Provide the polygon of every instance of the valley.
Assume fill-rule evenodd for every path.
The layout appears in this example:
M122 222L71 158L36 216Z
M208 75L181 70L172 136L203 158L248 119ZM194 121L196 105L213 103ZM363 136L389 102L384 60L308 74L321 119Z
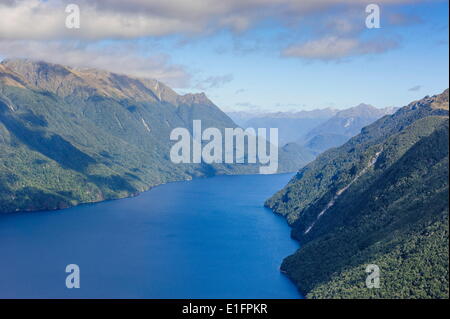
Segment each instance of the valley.
M193 135L193 120L201 120L205 128L213 127L223 133L226 128L233 129L239 127L202 93L179 95L167 86L155 80L141 79L94 69L80 69L44 62L17 59L2 61L0 68L0 212L34 211L65 208L80 204L127 197L168 182L208 176L232 174L252 174L258 172L259 166L253 163L187 163L175 164L170 159L170 149L174 143L169 138L174 128L184 128ZM298 149L280 149L278 153L278 172L294 172L310 160L297 155Z
M301 315L309 305L316 315L323 308L316 303L332 303L328 299L349 299L378 310L378 300L409 300L450 299L449 232L449 0L227 0L76 0L0 0L0 299L92 299L96 300L145 299L144 310L170 318L287 318Z
M301 248L282 262L281 271L287 275L307 298L405 298L439 298L448 296L448 168L448 90L439 95L425 98L398 109L377 109L364 104L342 111L325 110L293 115L279 114L269 116L281 121L265 118L265 125L279 125L288 117L306 122L313 116L310 126L297 140L274 147L273 134L261 144L257 133L252 138L203 94L179 95L160 82L89 69L77 69L59 65L25 60L4 60L0 65L0 213L60 210L79 205L136 196L156 186L176 181L223 175L255 174L276 164L279 172L298 172L284 187L264 203L277 214L285 217L292 229L292 236L301 243ZM364 288L365 264L379 264L385 280L379 290L371 290ZM222 149L223 136L230 141L230 131L234 142ZM182 128L187 144L175 136ZM246 129L246 124L233 113L234 118ZM271 194L259 190L258 199L265 193L267 198ZM286 141L286 131L281 130L282 140ZM257 154L261 163L254 162ZM171 158L175 153L181 160ZM261 127L259 135L267 128Z

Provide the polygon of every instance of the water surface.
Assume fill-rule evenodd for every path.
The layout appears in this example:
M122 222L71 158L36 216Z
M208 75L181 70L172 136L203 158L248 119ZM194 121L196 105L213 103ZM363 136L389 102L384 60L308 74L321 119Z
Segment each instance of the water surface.
M0 215L0 297L7 298L300 298L297 288L278 270L282 259L296 250L299 245L289 237L290 230L284 219L262 206L264 201L287 183L292 174L277 175L223 176L167 184L159 186L134 198L81 206L60 211ZM65 269L67 264L78 264L81 271L81 289L67 289L65 285Z

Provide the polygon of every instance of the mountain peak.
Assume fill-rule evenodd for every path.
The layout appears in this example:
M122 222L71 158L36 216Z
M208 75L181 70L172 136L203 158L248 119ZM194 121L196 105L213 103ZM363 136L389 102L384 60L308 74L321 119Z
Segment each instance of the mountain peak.
M440 94L436 95L431 98L432 100L431 107L434 109L443 109L448 111L449 109L449 91L448 87L445 91Z
M384 109L377 108L372 105L363 103L361 103L358 105L341 111L336 114L336 117L342 118L353 117L357 117L372 118L381 117L385 115L393 113L395 109L391 108L382 108Z
M87 98L93 94L121 99L131 99L139 101L160 102L167 102L177 105L178 100L185 101L191 100L197 102L201 102L205 103L207 99L205 95L188 95L185 97L181 97L168 86L154 79L146 78L140 78L111 72L104 70L94 68L74 67L67 66L41 61L25 59L5 59L0 63L1 67L0 72L5 72L6 69L22 78L25 85L31 88L43 90L52 92L62 97L75 95ZM14 84L18 87L18 84L9 79L9 85Z
M449 90L448 88L441 93L431 96L426 96L419 100L413 102L402 108L402 109L407 110L413 110L426 108L430 108L434 110L440 110L449 111Z
M352 108L357 109L376 109L373 105L364 103L361 103L359 104Z
M209 105L213 104L209 98L208 98L204 92L200 92L202 93L190 93L180 96L179 96L178 100L179 104L183 104L194 105L194 104L199 105Z

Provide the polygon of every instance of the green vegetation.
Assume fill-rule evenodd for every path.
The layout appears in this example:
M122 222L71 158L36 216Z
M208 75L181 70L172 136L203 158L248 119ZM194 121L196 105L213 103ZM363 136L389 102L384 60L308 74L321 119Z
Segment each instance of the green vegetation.
M245 174L258 172L258 166L241 164L173 164L170 160L170 132L177 127L191 128L193 119L200 119L205 127L216 127L222 130L227 127L236 127L235 123L203 94L179 95L163 84L153 80L144 80L97 70L79 70L52 64L22 60L9 60L0 63L0 212L29 211L66 208L77 204L131 196L159 184L173 181L220 174ZM280 171L295 171L306 162L280 149Z
M443 94L415 102L363 129L361 133L339 148L325 152L316 160L299 171L286 187L266 202L275 212L286 216L293 228L292 235L302 243L301 249L284 260L282 268L308 298L449 298L448 216L449 198L448 192L449 166L449 155L448 89ZM381 271L381 288L368 289L365 285L366 276L365 269L368 264L377 264Z

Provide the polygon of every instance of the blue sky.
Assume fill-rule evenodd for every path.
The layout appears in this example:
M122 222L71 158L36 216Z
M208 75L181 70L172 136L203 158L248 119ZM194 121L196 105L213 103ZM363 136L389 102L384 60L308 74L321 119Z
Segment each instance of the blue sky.
M283 32L278 26L268 26L241 36L238 41L249 44L250 52L241 52L235 49L232 37L227 33L194 42L172 51L173 62L189 65L193 70L207 74L232 75L232 81L217 88L211 88L208 93L215 102L224 107L247 109L251 110L259 107L272 110L308 109L328 107L348 107L363 102L382 107L403 105L428 94L439 93L448 87L448 11L448 4L444 3L418 6L414 8L406 8L412 14L421 17L422 21L415 24L383 30L383 26L378 30L368 30L367 33L389 33L385 36L399 39L399 48L380 54L354 57L340 61L313 61L295 58L280 57L279 47L283 44L270 42L275 36L273 29ZM259 50L251 50L254 39L261 39L265 42ZM217 48L227 48L226 52L217 53ZM410 91L411 87L417 90ZM239 106L246 104L251 106Z
M365 1L343 0L323 0L296 2L292 0L251 0L246 4L232 0L224 6L214 0L199 0L195 3L187 0L170 0L168 5L155 1L131 0L125 4L115 0L93 1L98 2L96 7L90 7L80 0L81 18L81 30L68 30L59 27L61 1L18 0L0 7L0 14L4 18L0 25L0 57L25 57L106 69L117 72L157 78L169 84L181 93L204 91L221 109L251 111L289 111L330 107L345 108L364 102L378 107L401 106L427 95L439 93L448 87L448 1L392 0L378 1L381 9L381 29L369 29L365 27ZM26 5L40 9L25 11L23 24L18 25L13 13ZM36 19L42 21L44 16L48 23L40 28L26 27ZM98 21L91 21L99 12L105 16ZM208 10L199 5L203 1ZM127 21L120 25L121 18ZM134 22L143 19L138 25Z

